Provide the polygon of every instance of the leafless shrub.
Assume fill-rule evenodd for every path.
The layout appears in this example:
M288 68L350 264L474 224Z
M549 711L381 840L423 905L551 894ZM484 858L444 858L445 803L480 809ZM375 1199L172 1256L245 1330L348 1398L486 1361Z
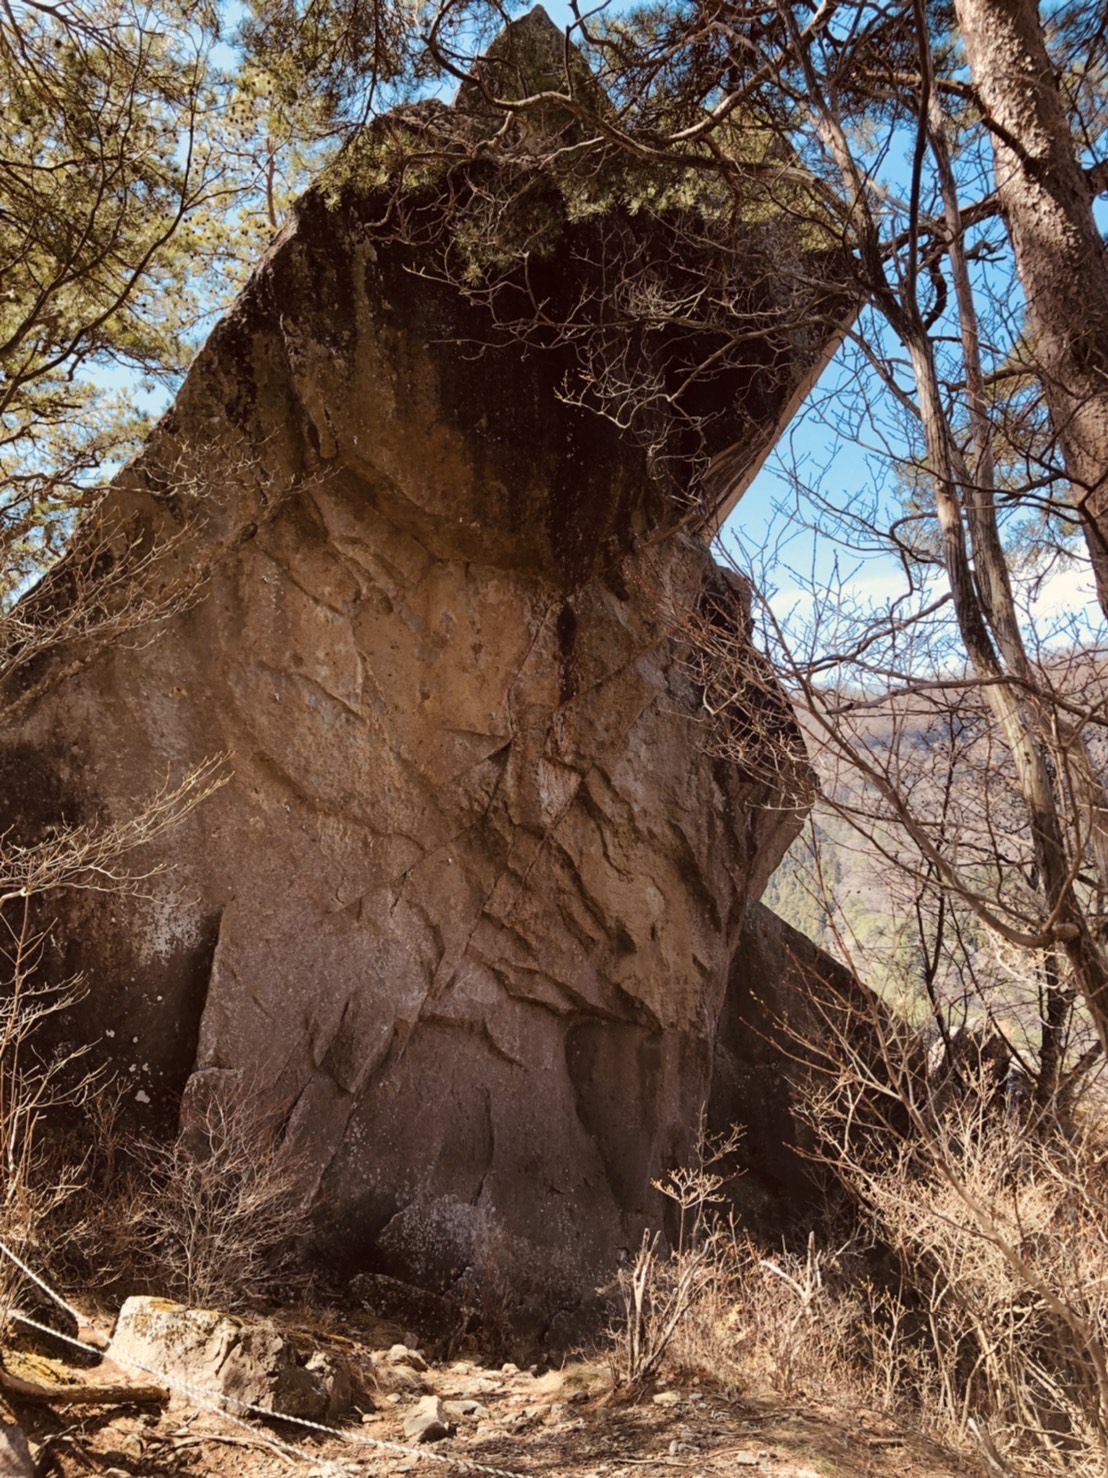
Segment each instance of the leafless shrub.
M87 994L88 984L81 975L57 982L43 969L50 929L41 916L41 899L62 889L138 891L159 869L140 860L141 849L176 825L226 781L222 760L203 762L177 783L170 782L123 820L98 827L82 825L58 826L36 844L20 844L8 836L0 838L0 1154L4 1163L0 1192L0 1238L19 1255L42 1262L57 1259L58 1248L40 1246L42 1231L80 1186L89 1163L83 1153L67 1157L44 1131L62 1110L80 1110L107 1090L102 1076L83 1067L86 1045L66 1046L56 1024Z
M177 1137L168 1144L146 1144L139 1155L147 1186L132 1210L152 1282L191 1304L233 1308L251 1304L279 1287L284 1297L303 1280L296 1265L296 1240L309 1231L308 1164L284 1136L284 1113L258 1093L236 1086L206 1093L190 1105Z
M0 673L13 695L8 707L8 722L31 706L45 690L88 664L95 656L118 642L150 643L170 616L194 603L203 586L194 573L173 570L174 558L184 552L188 541L186 530L153 542L136 531L90 521L84 537L63 561L49 571L29 598L0 611Z
M51 943L49 911L43 900L62 890L139 893L162 869L143 855L143 849L180 823L226 781L224 761L215 758L192 769L180 781L170 781L120 821L94 825L58 825L37 842L25 844L0 836L0 1240L18 1258L66 1285L74 1268L86 1267L93 1248L111 1245L116 1262L127 1244L128 1196L108 1207L101 1146L68 1130L88 1115L107 1123L115 1093L104 1069L91 1071L85 1061L89 1043L69 1043L65 1016L87 996L90 986L82 975L61 980L51 977L47 956ZM0 1313L37 1296L28 1278L6 1257L0 1259Z
M724 1229L713 1248L718 1268L703 1297L676 1329L665 1362L675 1374L709 1378L735 1390L771 1393L782 1398L841 1399L891 1412L903 1405L904 1363L914 1355L909 1345L901 1339L906 1313L899 1298L874 1282L854 1240L833 1250L820 1244L828 1232L811 1233L802 1251L781 1247L771 1249L733 1228Z
M1005 1471L1084 1474L1102 1471L1108 1440L1108 1147L1104 1132L1105 1084L1089 1076L1091 1059L1078 1059L1083 1092L1074 1096L1072 1068L1049 1103L1029 1090L1020 1062L989 1028L951 1033L944 1039L911 1027L877 1004L821 1002L822 1042L806 1044L823 1066L805 1109L825 1159L834 1166L870 1220L875 1240L895 1256L898 1269L897 1296L905 1313L885 1339L889 1385L920 1405L929 1423L950 1440L975 1446Z
M510 1238L497 1228L486 1226L477 1240L473 1261L459 1280L454 1292L458 1305L458 1325L451 1343L464 1348L468 1342L481 1349L483 1357L493 1364L511 1359L516 1350L516 1331L512 1319L527 1302L529 1293L535 1293L537 1303L542 1297L541 1288L527 1289L518 1276L519 1258Z
M726 1231L717 1214L726 1197L721 1193L729 1178L719 1168L735 1152L742 1134L736 1129L726 1136L708 1136L702 1120L696 1146L694 1165L677 1169L651 1184L677 1207L678 1228L674 1247L667 1252L660 1233L645 1231L634 1263L619 1271L617 1285L624 1310L611 1357L613 1384L635 1392L656 1377L676 1334L718 1283L722 1272Z
M987 1458L996 1472L1034 1475L1101 1474L1108 1445L1108 1150L1105 1084L1086 1075L1080 1097L1063 1096L1049 1110L1019 1089L986 1032L952 1035L949 1046L892 1014L875 999L866 1011L860 994L817 1002L822 1027L795 1044L811 1075L806 1111L820 1151L854 1196L854 1228L837 1248L829 1222L814 1228L803 1247L769 1249L704 1209L717 1192L698 1167L670 1180L675 1200L691 1208L693 1236L666 1258L652 1237L620 1280L626 1311L614 1362L619 1382L636 1388L663 1371L710 1377L734 1388L841 1400L915 1420L943 1442Z
M82 1049L45 1053L38 1040L43 1026L75 1005L85 993L85 983L78 977L53 987L37 977L46 938L31 925L29 902L25 901L15 918L0 911L0 960L6 968L6 990L0 1001L0 1155L4 1164L0 1195L0 1241L19 1258L41 1264L46 1253L41 1234L52 1212L71 1195L79 1178L72 1167L58 1164L43 1148L41 1131L45 1117L63 1107L81 1105L96 1085L96 1075L81 1070ZM27 1280L7 1256L0 1259L0 1316L5 1315L19 1295L28 1293Z
M233 435L225 439L216 458L211 447L168 437L156 442L109 486L85 489L78 508L63 520L64 537L27 541L19 528L0 528L0 680L8 724L23 716L45 693L79 673L113 647L144 648L159 639L171 619L192 607L203 595L213 570L238 547L244 527L276 518L288 491L264 467L261 448ZM261 504L223 526L227 500L223 490L238 483L256 490ZM218 485L212 481L212 466L219 467Z
M686 656L686 669L699 699L699 743L706 752L733 765L744 778L768 788L780 808L806 815L816 795L818 782L809 761L802 732L775 668L755 643L751 584L739 571L715 565L693 601L660 586L662 619Z
M134 855L175 827L228 781L225 758L217 756L201 762L176 783L169 780L149 799L137 805L133 813L103 824L64 824L52 827L43 839L25 846L9 836L0 837L0 909L65 889L119 892L137 892L161 870L157 864L133 863Z
M919 1389L920 1356L907 1334L907 1309L899 1293L881 1285L874 1277L859 1236L834 1249L820 1244L831 1236L826 1226L811 1232L802 1250L787 1247L769 1248L708 1207L719 1203L701 1200L704 1173L696 1167L676 1177L695 1201L688 1205L698 1230L684 1246L664 1254L658 1236L646 1235L635 1263L619 1276L624 1309L611 1360L614 1384L635 1393L661 1374L710 1379L732 1389L784 1397L841 1398L891 1412L904 1406L907 1391ZM719 1184L708 1193L718 1197Z

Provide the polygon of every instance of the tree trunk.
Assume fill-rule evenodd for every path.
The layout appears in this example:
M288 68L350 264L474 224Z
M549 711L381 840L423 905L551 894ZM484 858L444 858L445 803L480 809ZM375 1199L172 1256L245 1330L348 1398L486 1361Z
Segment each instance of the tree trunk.
M993 136L998 197L1005 212L1028 308L1028 322L1044 390L1087 540L1102 608L1108 615L1108 263L1092 210L1092 196L1076 153L1034 0L955 0L977 94Z

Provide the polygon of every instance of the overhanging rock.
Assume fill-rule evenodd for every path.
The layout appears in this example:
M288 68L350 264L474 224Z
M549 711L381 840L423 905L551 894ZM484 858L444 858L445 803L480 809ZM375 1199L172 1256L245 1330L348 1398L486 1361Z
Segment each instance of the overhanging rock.
M397 229L393 183L355 181L311 191L197 360L175 405L110 492L101 524L116 539L163 549L166 578L196 575L196 598L139 641L53 657L58 677L3 746L1 790L9 819L27 837L60 820L123 819L168 776L225 754L231 781L143 857L167 868L130 897L79 891L52 905L59 970L84 969L92 994L72 1026L128 1085L133 1114L165 1131L180 1105L228 1084L285 1106L288 1132L311 1162L320 1246L342 1267L373 1267L439 1288L502 1278L543 1324L589 1289L657 1212L650 1180L684 1158L709 1087L718 1020L748 901L757 897L799 824L793 795L711 755L695 673L672 619L720 581L676 494L681 469L746 434L753 454L811 361L781 338L762 381L748 354L698 388L698 414L666 427L655 404L648 437L629 434L566 390L581 371L580 338L505 335L496 301L442 271L442 234ZM576 248L601 238L652 260L652 229L616 204L608 224L556 222L539 272L579 311L609 312L591 286L596 257ZM448 192L466 208L464 162L437 174L414 195L426 225ZM634 350L657 378L670 372L664 333ZM64 570L44 597L64 597Z

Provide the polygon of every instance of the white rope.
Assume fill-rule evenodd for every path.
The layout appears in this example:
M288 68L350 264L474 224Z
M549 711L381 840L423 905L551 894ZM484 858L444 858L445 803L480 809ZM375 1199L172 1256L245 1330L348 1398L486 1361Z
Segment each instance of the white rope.
M77 1322L79 1326L86 1322L81 1314L16 1255L4 1242L0 1239L0 1252L7 1256L14 1265L57 1305L70 1314Z
M224 1393L195 1388L141 1362L128 1359L127 1364L186 1397L194 1404L224 1418L243 1430L251 1431L249 1424L225 1408L227 1403L268 1420L277 1420L357 1446L365 1446L421 1461L436 1463L486 1475L490 1478L529 1478L524 1474L491 1466L460 1456L429 1451L352 1431L262 1408ZM102 1358L105 1351L77 1338L62 1334L29 1316L13 1311L13 1316L22 1323L64 1343ZM337 1478L350 1478L352 1470L317 1456L279 1438L266 1438L288 1453L335 1474ZM87 1322L73 1310L79 1322ZM8 1251L0 1241L0 1252Z

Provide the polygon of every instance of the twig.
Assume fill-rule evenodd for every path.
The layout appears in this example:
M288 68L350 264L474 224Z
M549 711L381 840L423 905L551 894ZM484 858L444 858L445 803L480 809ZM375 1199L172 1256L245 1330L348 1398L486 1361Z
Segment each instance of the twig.
M261 1437L255 1438L242 1437L225 1434L212 1433L212 1434L193 1436L179 1440L167 1439L175 1452L190 1446L217 1443L248 1448L265 1448L275 1453L291 1466L295 1465L293 1459L278 1445Z

